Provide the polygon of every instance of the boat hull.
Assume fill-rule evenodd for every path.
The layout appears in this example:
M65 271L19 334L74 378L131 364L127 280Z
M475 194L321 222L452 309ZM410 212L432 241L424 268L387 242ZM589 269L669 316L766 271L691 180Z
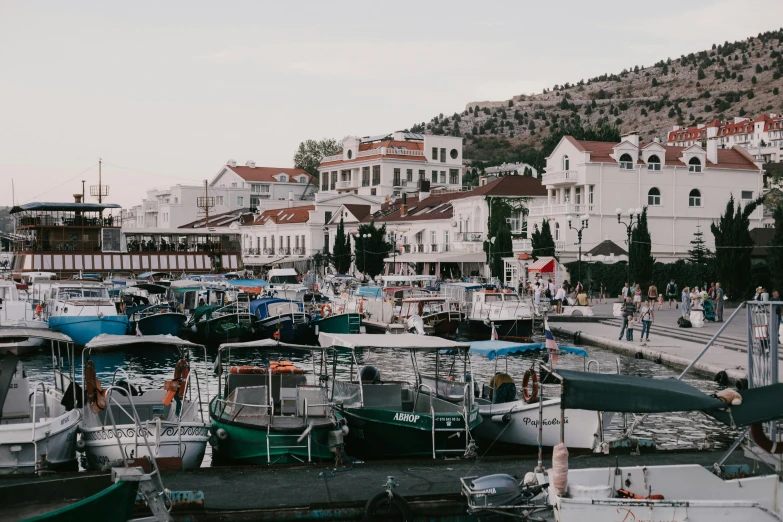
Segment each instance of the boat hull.
M0 344L0 355L8 353L19 355L30 353L37 351L44 343L43 339L37 338L23 337L15 339L4 339ZM11 320L0 322L0 327L10 327L32 329L48 330L47 323L41 320Z
M13 506L8 507L11 511L11 519L18 519L15 515L19 514L26 522L68 522L86 520L121 521L131 520L133 517L139 482L133 481L119 481L90 496L78 501L65 502L65 498L56 503L65 506L47 511L45 505L47 500L39 499L31 506L29 502L26 507L16 511ZM24 512L26 511L32 516L28 519ZM57 481L51 481L55 484L51 487L56 488ZM66 480L79 480L71 478ZM55 492L54 496L58 496Z
M272 339L279 332L281 342L300 343L305 343L313 339L313 331L304 314L299 314L275 316L269 317L259 320L254 323L254 327L256 331L257 338L262 339Z
M241 320L237 317L237 313L199 322L189 328L184 330L187 334L188 339L194 342L211 345L228 342L242 342L250 340L253 334L253 327L251 326L252 316L248 313L245 319Z
M49 469L76 467L76 432L82 415L76 410L71 410L57 417L35 423L35 441L37 445L38 461L44 454ZM32 423L27 423L0 425L0 474L21 473L30 473L35 471L36 461L35 457L36 449L32 441Z
M359 313L344 313L329 316L318 320L316 324L319 332L330 333L355 334L360 333L360 329L362 317Z
M179 336L187 319L185 315L180 313L161 313L142 318L137 322L131 322L130 333L133 334L136 332L136 324L138 328L142 335L166 335Z
M517 320L506 320L494 321L494 325L498 335L498 340L519 341L529 341L532 336L533 328L532 319L519 319ZM467 319L460 324L459 332L467 336L485 339L489 338L492 334L492 323L487 324L482 320Z
M87 344L91 340L101 334L122 335L127 334L129 322L128 318L124 316L51 316L48 321L49 326L51 330L62 333L70 337L76 345L82 346Z

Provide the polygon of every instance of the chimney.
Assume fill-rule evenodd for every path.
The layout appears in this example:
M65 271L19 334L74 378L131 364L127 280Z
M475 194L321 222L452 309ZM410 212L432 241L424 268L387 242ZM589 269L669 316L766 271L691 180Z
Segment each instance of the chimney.
M661 139L659 137L655 137L653 140L654 143L658 143L659 145L661 143Z
M403 192L402 195L402 203L400 209L400 216L402 217L406 216L407 212L407 193Z
M73 194L73 196L76 204L77 203L82 203L82 194Z
M294 195L293 191L289 191L288 194L288 208L292 208L293 206Z
M246 166L251 168L255 168L255 161L253 160L249 160L246 162Z
M420 201L430 196L430 181L425 179L421 179L423 180L419 180L419 201Z
M637 131L631 131L621 137L621 141L627 141L631 143L638 148L639 144L639 139L640 141L639 135Z
M707 160L714 164L718 164L718 140L717 135L718 131L718 127L713 126L706 129L707 143Z
M229 159L227 162L227 166L232 167L230 168L235 168L236 166L236 160L232 159Z

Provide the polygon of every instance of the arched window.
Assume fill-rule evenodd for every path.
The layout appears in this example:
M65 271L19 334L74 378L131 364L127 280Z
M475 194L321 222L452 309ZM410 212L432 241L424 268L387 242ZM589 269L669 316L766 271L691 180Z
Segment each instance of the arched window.
M693 172L698 173L702 172L702 165L700 159L696 157L694 157L689 160L689 172Z
M648 206L661 206L661 194L658 188L652 187L648 192Z
M633 160L631 156L632 155L625 153L627 154L623 154L620 158L620 169L624 169L631 170L633 169Z
M648 166L648 170L659 171L661 170L661 163L660 158L656 155L652 155L648 158L647 162Z
M555 223L555 238L553 238L557 241L560 240L560 227L559 223Z
M567 155L564 155L563 160L563 170L566 171L570 170L570 160Z
M697 189L692 189L689 194L689 207L701 207L701 192Z
M288 176L285 174L280 174L278 178L279 182L288 182Z

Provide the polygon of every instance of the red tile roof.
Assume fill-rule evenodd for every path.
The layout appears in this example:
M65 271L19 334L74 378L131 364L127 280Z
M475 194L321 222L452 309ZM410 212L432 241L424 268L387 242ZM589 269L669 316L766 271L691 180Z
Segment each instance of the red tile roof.
M307 175L315 184L315 179L302 169L292 168L259 167L239 166L233 167L226 165L226 168L234 172L246 181L255 182L268 182L273 183L280 182L272 176L284 173L290 177L288 183L297 183L299 182L291 177L296 176Z
M370 214L371 207L370 205L354 204L344 204L343 206L359 221L361 221Z
M256 218L254 222L255 225L262 225L270 221L277 224L307 223L309 219L309 212L316 209L314 205L289 208L266 210Z

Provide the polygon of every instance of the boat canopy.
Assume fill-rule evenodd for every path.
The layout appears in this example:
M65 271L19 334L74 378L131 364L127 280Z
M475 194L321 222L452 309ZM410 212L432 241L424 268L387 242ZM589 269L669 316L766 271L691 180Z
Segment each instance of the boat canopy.
M383 276L379 276L380 280L384 281L385 283L392 282L411 282L428 281L432 281L437 280L437 276L431 275L387 275Z
M364 334L338 334L321 332L319 336L319 343L323 346L341 347L354 349L359 348L425 351L453 350L468 351L471 345L465 343L457 342L437 337L412 334L407 333L390 335Z
M470 352L486 357L491 361L496 357L519 354L535 351L546 350L545 343L520 343L497 340L487 340L483 341L470 342ZM584 357L589 357L588 352L582 348L566 346L559 346L560 353L565 353L572 354Z
M193 311L192 318L192 322L198 322L202 317L206 316L207 320L211 318L212 312L218 309L223 307L223 305L203 305L198 307Z
M225 343L220 345L219 351L226 349L261 349L280 350L311 351L332 351L331 347L323 347L308 345L301 345L279 342L273 339L263 339L261 340L257 340L239 343Z
M780 399L783 393L783 382L762 387L739 390L737 391L742 397L742 404L723 410L708 411L707 413L722 422L730 426L746 426L754 424L783 419L783 403Z
M268 283L266 281L259 279L231 279L227 281L233 286L240 287L261 287L268 286Z
M383 291L383 287L376 287L364 286L359 288L358 287L357 295L360 297L378 298L382 297Z
M99 204L95 203L84 203L66 202L62 203L54 202L32 202L13 207L9 213L13 214L24 211L93 211L98 212L107 209L117 209L122 207L118 204L108 203Z
M203 345L193 343L175 336L169 335L154 335L140 336L122 335L102 334L95 337L84 346L85 350L98 351L108 351L115 348L124 348L136 345L146 345L153 344L180 347L203 348Z
M147 291L151 295L155 295L167 293L168 287L159 284L149 283L139 283L127 288L138 288Z
M623 413L657 413L681 411L709 411L725 409L727 405L720 400L705 393L682 381L672 378L658 379L612 374L602 374L559 369L556 373L562 378L561 405L567 409L579 409L593 411L607 411Z
M71 338L64 334L43 328L2 327L0 327L0 339L15 338L36 338L51 341L55 341L71 343L73 342Z
M141 280L142 279L147 279L151 277L160 276L171 277L171 274L169 272L153 271L149 271L141 273L137 277L137 279Z

